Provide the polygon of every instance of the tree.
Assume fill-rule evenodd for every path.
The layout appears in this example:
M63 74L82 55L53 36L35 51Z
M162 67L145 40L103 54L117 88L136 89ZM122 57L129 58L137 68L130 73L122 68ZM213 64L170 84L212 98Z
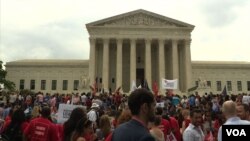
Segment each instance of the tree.
M15 86L14 82L7 80L5 78L7 74L7 71L3 69L3 63L4 62L0 61L0 84L4 84L4 87L9 90L11 91L15 90Z

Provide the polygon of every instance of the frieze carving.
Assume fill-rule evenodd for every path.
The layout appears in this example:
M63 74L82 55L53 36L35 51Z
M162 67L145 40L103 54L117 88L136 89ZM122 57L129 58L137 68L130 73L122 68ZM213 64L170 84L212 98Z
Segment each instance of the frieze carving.
M165 20L155 17L141 13L139 13L137 14L125 17L120 18L120 19L108 21L104 23L100 24L104 26L106 25L108 26L117 25L136 25L153 26L167 26L182 27L182 25L179 25L175 23Z
M156 36L158 35L162 35L167 36L165 35L177 36L181 36L185 35L186 36L190 36L190 32L186 30L180 29L173 30L171 29L161 29L161 30L148 27L148 30L143 30L139 28L133 28L133 30L129 29L123 29L118 32L117 33L117 29L91 29L91 35L94 39L95 38L97 37L94 37L99 35L102 36L104 35L108 37L111 35L115 35L116 38L119 35L134 35L138 36L138 32L143 35L152 35ZM98 37L98 38L102 38L103 37Z

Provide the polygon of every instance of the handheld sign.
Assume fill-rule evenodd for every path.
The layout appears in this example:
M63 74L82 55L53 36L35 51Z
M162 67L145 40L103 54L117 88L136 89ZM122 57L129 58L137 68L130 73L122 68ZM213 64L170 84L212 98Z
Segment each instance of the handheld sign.
M58 114L58 118L57 122L61 124L68 120L70 116L72 111L77 107L81 107L85 109L86 111L86 107L81 105L74 105L64 104L60 104L59 107Z

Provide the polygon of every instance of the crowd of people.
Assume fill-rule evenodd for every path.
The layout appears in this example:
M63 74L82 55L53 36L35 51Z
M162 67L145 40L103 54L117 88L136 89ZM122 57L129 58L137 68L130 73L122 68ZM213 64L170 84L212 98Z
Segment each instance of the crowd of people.
M33 95L12 92L8 94L0 94L0 132L2 140L29 141L217 141L221 141L221 126L224 124L250 124L250 113L249 106L250 102L249 95L245 94L231 95L225 95L208 93L202 94L197 93L186 96L180 96L176 94L155 95L149 90L142 88L138 88L128 95L122 94L118 91L111 93L103 93L97 94L93 92L77 94L44 94L40 92ZM80 105L71 111L70 115L66 122L60 123L58 120L58 109L60 104Z

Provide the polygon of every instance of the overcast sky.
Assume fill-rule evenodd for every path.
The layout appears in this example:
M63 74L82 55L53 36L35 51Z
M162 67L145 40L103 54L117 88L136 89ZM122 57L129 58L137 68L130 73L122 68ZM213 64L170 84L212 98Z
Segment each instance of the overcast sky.
M191 51L192 61L246 61L250 62L250 0L157 0L0 0L0 60L6 62L24 59L89 59L89 44L88 35L85 24L105 18L128 12L139 9L143 9L191 24L196 26L192 33Z

